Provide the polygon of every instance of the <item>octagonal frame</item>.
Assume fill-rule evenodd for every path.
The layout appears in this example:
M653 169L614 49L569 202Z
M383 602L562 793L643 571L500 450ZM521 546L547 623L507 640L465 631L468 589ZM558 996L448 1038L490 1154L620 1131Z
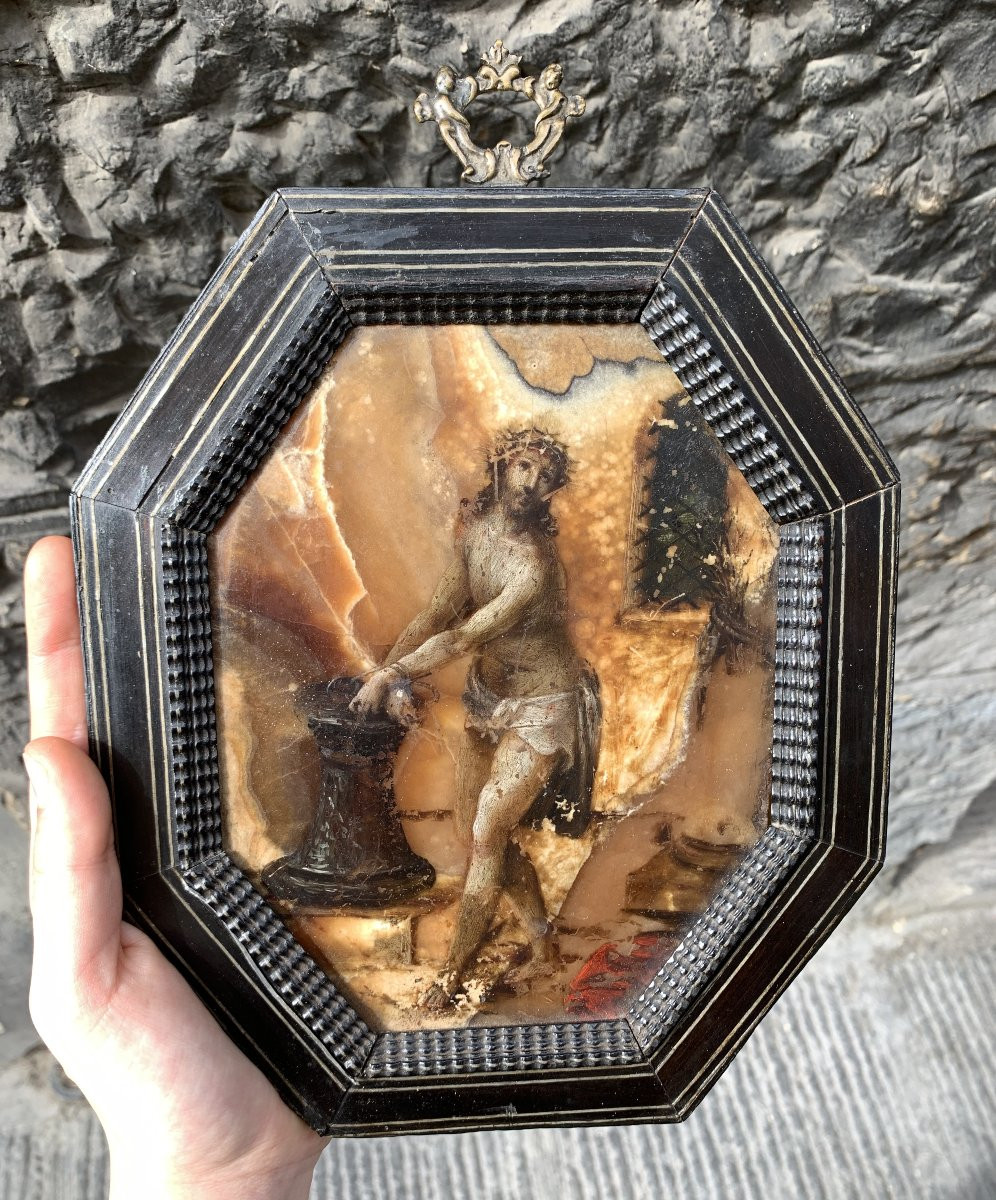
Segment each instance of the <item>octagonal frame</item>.
M76 483L72 501L92 752L111 789L128 918L149 932L198 990L220 1022L302 1116L321 1132L354 1135L524 1126L679 1121L695 1106L778 996L873 877L884 856L894 626L898 477L892 463L799 317L715 192L505 190L489 195L467 191L288 190L271 197L203 292ZM622 1019L375 1034L293 937L222 848L206 539L351 328L363 324L627 323L640 321L779 529L771 823Z

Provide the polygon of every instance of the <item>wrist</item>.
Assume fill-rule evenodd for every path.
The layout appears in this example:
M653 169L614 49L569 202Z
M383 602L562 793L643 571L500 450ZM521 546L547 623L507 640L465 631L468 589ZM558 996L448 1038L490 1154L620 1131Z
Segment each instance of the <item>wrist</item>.
M234 1163L225 1168L214 1168L201 1172L177 1170L152 1158L135 1159L133 1155L116 1154L112 1149L110 1157L110 1177L109 1200L133 1200L140 1196L144 1200L309 1200L314 1170L321 1151L311 1160L268 1169L247 1161Z

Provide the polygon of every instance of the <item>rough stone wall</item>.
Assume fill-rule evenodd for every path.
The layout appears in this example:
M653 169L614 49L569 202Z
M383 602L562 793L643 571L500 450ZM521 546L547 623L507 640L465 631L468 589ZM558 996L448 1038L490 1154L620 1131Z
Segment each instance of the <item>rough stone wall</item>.
M0 785L14 810L22 789L18 755L27 734L18 571L26 548L39 533L66 530L65 501L71 481L211 271L268 193L281 185L418 185L454 183L456 170L431 129L415 126L408 106L442 60L473 68L476 51L498 35L533 63L562 59L570 86L588 97L588 115L577 123L554 179L565 186L717 186L786 286L892 452L905 482L891 854L897 862L922 843L942 840L995 770L989 736L994 714L991 600L984 573L993 538L989 428L996 371L996 305L992 294L996 141L993 4L950 0L770 0L766 2L575 0L493 5L443 0L119 0L77 5L0 0Z

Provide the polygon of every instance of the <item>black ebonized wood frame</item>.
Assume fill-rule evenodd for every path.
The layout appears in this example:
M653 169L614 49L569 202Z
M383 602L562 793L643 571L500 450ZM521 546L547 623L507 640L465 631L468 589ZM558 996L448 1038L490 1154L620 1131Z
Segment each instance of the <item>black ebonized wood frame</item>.
M898 489L895 469L805 326L714 192L505 190L488 194L469 191L286 191L271 198L212 279L77 482L72 500L93 754L111 787L129 917L151 933L192 982L239 1045L264 1069L290 1104L320 1131L354 1135L503 1127L680 1120L691 1111L764 1014L876 873L884 852L892 676ZM772 825L622 1020L399 1034L373 1033L299 946L222 849L219 805L206 538L352 326L373 323L638 322L644 326L780 528Z

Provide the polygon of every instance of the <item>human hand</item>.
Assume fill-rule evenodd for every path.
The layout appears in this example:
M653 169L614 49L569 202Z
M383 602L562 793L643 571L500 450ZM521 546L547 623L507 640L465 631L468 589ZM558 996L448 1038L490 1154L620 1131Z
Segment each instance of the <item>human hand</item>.
M283 1104L274 1088L225 1035L185 981L146 935L123 921L121 876L114 850L110 803L104 781L88 755L82 658L70 540L51 536L33 546L24 569L32 739L23 753L30 780L32 834L30 892L35 938L30 1008L38 1032L95 1109L107 1136L111 1155L111 1200L183 1198L187 1200L287 1200L308 1195L314 1167L325 1143Z

